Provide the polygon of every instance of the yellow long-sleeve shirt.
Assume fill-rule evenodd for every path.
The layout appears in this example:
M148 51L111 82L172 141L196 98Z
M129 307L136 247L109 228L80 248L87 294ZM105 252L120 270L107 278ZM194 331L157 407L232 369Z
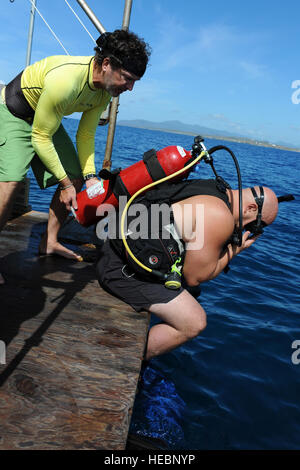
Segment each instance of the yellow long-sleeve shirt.
M32 128L32 146L49 171L56 176L59 181L65 178L66 174L53 144L52 137L57 130L63 117L74 112L83 112L78 128L76 138L78 155L83 175L90 173L95 173L95 134L101 113L106 109L111 97L105 90L95 88L92 81L93 69L93 56L50 56L25 68L21 82L23 93L26 99L35 112Z

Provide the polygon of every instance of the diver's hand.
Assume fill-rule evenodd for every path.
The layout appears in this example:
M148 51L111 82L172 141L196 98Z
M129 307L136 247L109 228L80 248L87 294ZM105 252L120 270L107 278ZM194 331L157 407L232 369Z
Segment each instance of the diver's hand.
M72 206L75 211L76 209L77 211L78 207L76 199L76 190L73 184L70 183L69 185L62 185L62 183L59 187L60 191L59 199L61 203L65 205L67 210L70 211Z
M241 246L233 245L232 246L232 256L235 256L242 252L244 250L250 247L256 240L259 236L253 237L254 238L250 238L248 237L252 234L251 233L250 231L246 231L243 235L242 238L242 242Z
M88 179L86 182L86 187L87 189L92 186L98 183L99 183L100 180L96 177L95 177Z

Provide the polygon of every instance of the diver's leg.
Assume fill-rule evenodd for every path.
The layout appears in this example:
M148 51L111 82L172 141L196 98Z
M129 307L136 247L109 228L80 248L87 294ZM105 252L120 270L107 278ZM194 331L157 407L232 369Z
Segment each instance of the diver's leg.
M148 360L154 357L168 352L200 334L206 328L206 314L203 308L193 296L185 290L176 297L167 303L154 304L150 306L148 310L160 318L164 323L154 325L149 332L146 355L145 359Z
M7 182L0 182L0 233L5 225L9 217L9 215L12 209L13 203L22 183L23 182L14 182L11 181ZM4 284L4 278L0 272L0 284Z

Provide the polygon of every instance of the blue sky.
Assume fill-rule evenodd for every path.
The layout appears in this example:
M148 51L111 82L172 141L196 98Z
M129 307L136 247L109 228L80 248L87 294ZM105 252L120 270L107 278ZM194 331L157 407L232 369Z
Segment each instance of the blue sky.
M178 120L188 124L197 124L247 136L259 140L265 139L274 142L285 142L300 148L300 70L299 49L300 31L299 27L300 7L299 0L253 0L246 2L234 0L206 0L133 0L130 28L145 39L152 48L150 65L143 79L135 85L133 92L128 92L121 96L118 119L143 119L155 121ZM15 76L25 65L30 6L30 0L1 0L1 28L0 81L5 83ZM71 12L64 0L37 0L37 6L70 55L92 55L94 43ZM53 37L40 17L36 14L32 56L32 63L46 56L66 53ZM87 0L88 4L108 31L121 27L124 0ZM96 39L99 34L75 0L67 0Z

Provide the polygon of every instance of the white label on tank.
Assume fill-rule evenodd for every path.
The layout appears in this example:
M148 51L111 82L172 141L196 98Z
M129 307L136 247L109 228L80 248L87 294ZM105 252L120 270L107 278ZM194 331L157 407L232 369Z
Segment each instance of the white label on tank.
M186 156L186 153L183 147L179 146L177 146L177 149L181 156L184 157Z
M105 190L103 186L103 180L102 180L97 183L93 185L86 190L88 198L92 199L101 194L104 192L105 192Z

